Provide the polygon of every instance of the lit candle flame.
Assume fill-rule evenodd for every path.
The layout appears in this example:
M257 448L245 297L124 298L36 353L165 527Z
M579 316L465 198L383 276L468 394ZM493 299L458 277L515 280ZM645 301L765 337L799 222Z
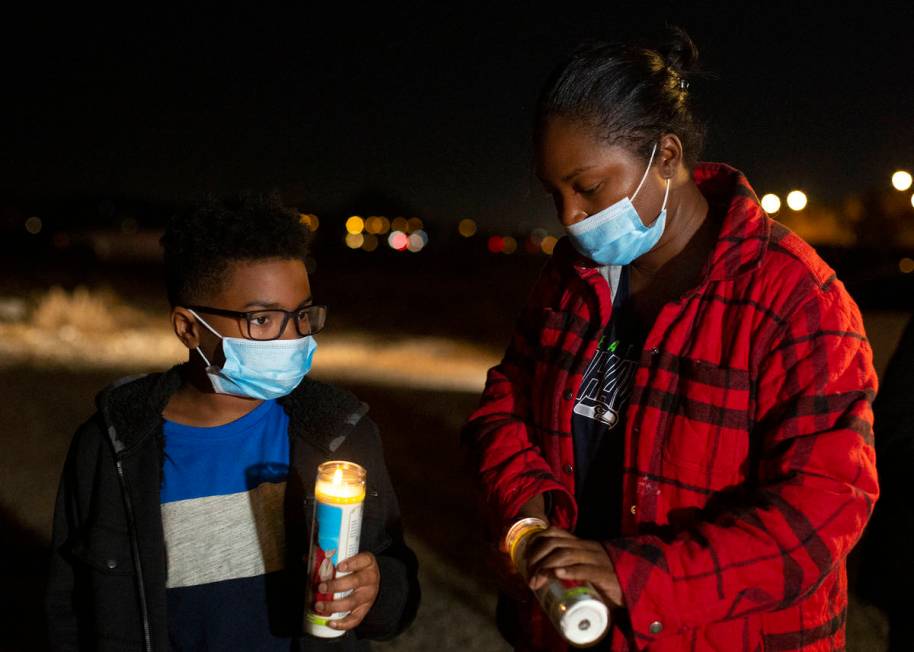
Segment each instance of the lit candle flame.
M342 485L343 481L343 472L342 468L337 468L334 473L332 481L334 485Z

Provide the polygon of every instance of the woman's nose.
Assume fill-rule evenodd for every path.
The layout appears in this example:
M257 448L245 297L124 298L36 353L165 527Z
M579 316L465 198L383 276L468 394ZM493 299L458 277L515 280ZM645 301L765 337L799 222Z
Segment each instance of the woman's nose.
M581 221L589 215L580 205L573 201L569 201L563 198L560 194L556 193L553 198L558 217L563 226L567 227Z

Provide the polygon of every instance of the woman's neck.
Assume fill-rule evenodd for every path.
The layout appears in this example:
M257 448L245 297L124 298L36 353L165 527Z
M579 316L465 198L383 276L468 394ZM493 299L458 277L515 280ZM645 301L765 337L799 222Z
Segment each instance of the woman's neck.
M637 259L631 264L632 277L648 283L671 261L680 255L707 219L709 208L708 202L694 183L690 181L670 196L666 223L663 234L657 245L651 251Z

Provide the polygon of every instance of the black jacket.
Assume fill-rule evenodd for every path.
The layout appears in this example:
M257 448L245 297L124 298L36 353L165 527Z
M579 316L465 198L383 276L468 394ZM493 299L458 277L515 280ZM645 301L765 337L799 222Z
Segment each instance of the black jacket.
M166 586L167 568L160 504L164 443L162 410L181 383L180 366L167 372L124 381L101 392L97 399L98 411L76 432L65 463L56 504L46 605L50 642L53 650L143 650L147 652L168 650ZM285 496L287 575L297 597L267 605L277 629L294 627L291 636L301 631L307 573L304 567L309 544L310 510L317 465L331 459L347 459L367 468L368 486L360 548L376 554L382 579L376 602L359 627L339 641L328 642L304 636L300 649L346 652L370 648L364 639L384 640L401 632L415 617L419 600L416 557L403 540L398 503L387 472L377 427L365 415L368 408L350 393L307 379L290 395L280 400L289 416L291 466Z

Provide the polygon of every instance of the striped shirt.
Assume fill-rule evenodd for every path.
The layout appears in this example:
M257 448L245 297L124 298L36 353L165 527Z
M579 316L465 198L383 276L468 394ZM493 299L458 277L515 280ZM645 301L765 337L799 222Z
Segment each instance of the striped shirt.
M165 455L161 493L162 520L167 554L167 589L170 648L177 650L220 649L289 651L291 641L276 631L291 615L283 613L285 549L283 503L289 466L288 416L276 401L265 401L239 420L217 427L192 427L169 421L164 423Z

